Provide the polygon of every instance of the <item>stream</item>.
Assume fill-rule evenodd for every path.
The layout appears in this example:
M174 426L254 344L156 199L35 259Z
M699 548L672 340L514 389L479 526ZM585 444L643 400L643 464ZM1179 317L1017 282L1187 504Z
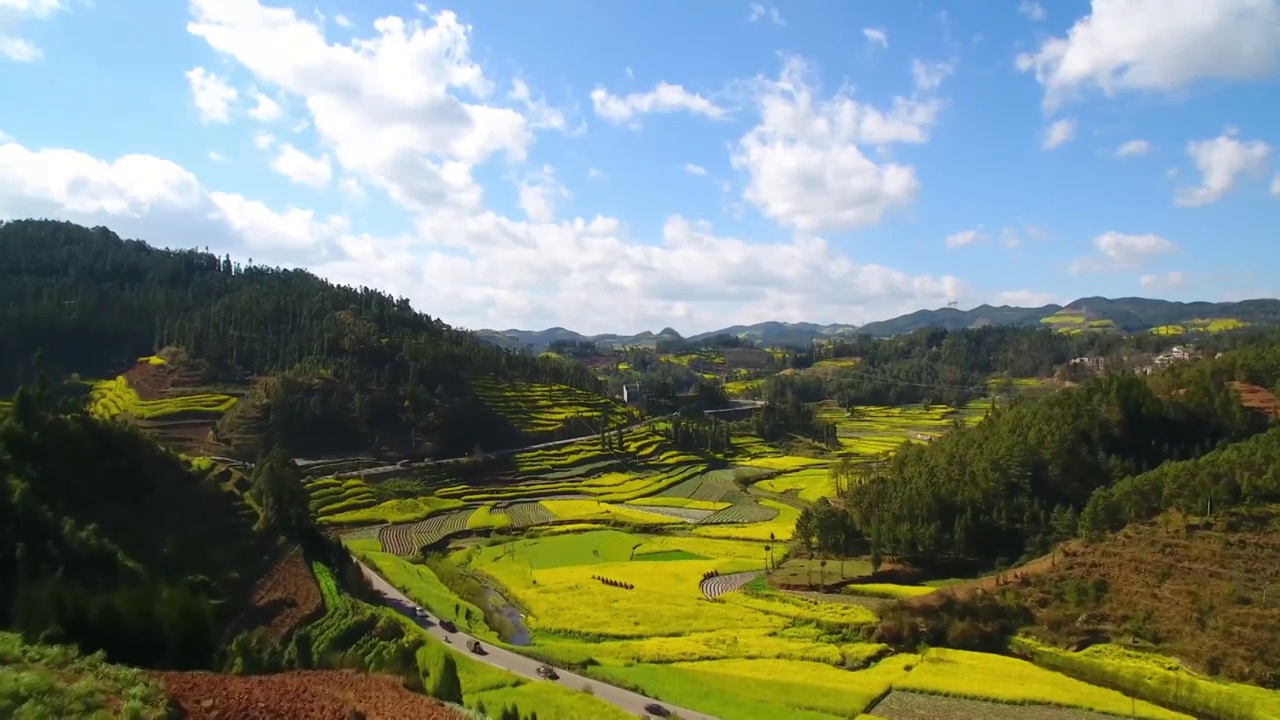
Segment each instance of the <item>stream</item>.
M507 643L517 646L529 645L531 638L530 633L524 624L520 610L498 591L487 586L482 590L486 609L496 613L501 619L503 625L499 628L494 628Z

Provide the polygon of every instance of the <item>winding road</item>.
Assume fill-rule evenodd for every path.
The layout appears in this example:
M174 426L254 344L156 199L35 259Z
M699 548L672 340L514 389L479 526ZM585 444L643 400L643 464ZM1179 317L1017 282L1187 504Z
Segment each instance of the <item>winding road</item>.
M592 695L638 717L648 717L644 706L655 702L684 720L719 720L713 716L669 704L593 679L557 668L558 680L543 680L535 672L542 662L482 641L486 654L478 655L467 653L471 658L503 669L535 681L556 682L576 691L589 690ZM466 653L466 646L476 638L461 632L448 633L433 621L416 617L412 612L416 606L410 599L363 563L358 563L364 575L383 598L386 605L411 619L432 636L443 641L447 638L458 652Z

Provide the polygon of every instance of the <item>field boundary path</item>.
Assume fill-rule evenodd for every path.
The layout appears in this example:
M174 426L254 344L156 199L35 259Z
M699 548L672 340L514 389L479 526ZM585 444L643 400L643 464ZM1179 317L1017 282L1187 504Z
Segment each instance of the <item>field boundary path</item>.
M413 613L414 603L400 591L367 566L357 561L363 574L382 597L386 605L412 620L431 636L442 641L449 637L454 648L473 659L508 671L534 681L555 682L574 692L588 689L592 695L638 717L645 715L644 705L656 702L686 720L720 720L713 716L680 707L571 672L556 668L560 679L553 681L540 679L536 671L542 662L499 647L487 642L481 642L487 654L477 655L466 652L465 647L475 638L462 632L446 633L437 623L415 617Z
M700 589L707 598L713 600L722 595L737 590L761 575L761 571L749 571L743 572L714 576L701 581Z

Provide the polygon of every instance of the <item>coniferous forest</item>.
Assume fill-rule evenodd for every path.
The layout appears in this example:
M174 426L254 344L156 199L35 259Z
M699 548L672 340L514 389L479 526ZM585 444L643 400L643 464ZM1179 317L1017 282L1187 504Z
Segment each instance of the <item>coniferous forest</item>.
M122 240L105 228L88 229L66 222L27 220L0 224L0 391L5 396L36 375L31 356L40 350L50 376L109 377L165 346L180 346L200 364L205 382L225 383L272 376L274 380L259 383L228 421L251 419L265 437L256 452L280 443L296 457L321 452L349 452L381 447L446 455L517 444L520 434L476 400L465 381L467 375L557 383L600 393L603 383L580 365L504 350L410 308L409 302L371 289L335 286L307 272L236 263L206 252L160 250L139 241Z

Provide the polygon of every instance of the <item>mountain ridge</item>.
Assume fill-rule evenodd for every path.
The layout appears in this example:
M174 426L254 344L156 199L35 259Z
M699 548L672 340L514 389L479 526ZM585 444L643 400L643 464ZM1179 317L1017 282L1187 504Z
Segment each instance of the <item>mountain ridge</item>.
M559 326L538 330L510 328L505 330L483 329L474 331L477 335L494 343L514 348L547 349L555 341L589 342L607 346L651 346L663 338L699 343L724 334L765 345L805 344L826 337L857 334L880 336L893 335L930 327L952 330L989 325L1043 326L1066 330L1105 329L1132 332L1181 327L1181 331L1195 331L1194 327L1182 327L1198 321L1238 321L1230 329L1244 325L1280 325L1280 298L1257 298L1231 302L1175 301L1154 298L1086 296L1063 305L1052 303L1037 307L983 304L966 311L953 308L923 309L885 320L871 322L861 326L851 324L769 321L746 325L738 324L685 337L668 327L657 333L645 331L632 335L609 333L587 335Z

